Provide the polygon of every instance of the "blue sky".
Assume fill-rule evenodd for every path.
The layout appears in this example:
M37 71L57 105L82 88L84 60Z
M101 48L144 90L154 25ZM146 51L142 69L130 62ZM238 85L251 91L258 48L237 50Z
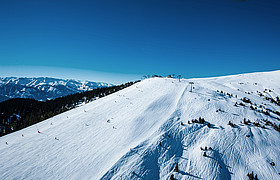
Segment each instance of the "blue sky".
M274 0L250 0L243 2L236 0L218 0L214 1L200 0L106 0L102 1L92 0L88 1L80 0L33 0L11 0L9 1L0 1L0 64L2 76L11 74L16 76L20 73L34 75L50 71L46 69L53 69L53 76L58 77L65 71L65 76L83 79L92 72L92 76L88 80L94 80L93 76L107 72L109 80L117 82L121 75L124 81L143 75L152 74L166 75L171 74L181 74L184 78L195 77L207 77L248 72L280 70L280 1Z

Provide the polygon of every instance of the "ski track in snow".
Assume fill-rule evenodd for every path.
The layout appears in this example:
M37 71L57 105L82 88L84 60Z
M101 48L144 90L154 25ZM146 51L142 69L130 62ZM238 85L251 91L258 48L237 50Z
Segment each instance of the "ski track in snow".
M0 179L156 179L169 179L172 173L176 179L248 179L247 174L253 172L257 174L259 179L280 179L280 160L280 133L270 126L265 128L257 127L252 124L246 125L239 123L245 118L254 122L258 119L266 119L279 125L278 115L271 113L271 117L249 109L250 105L234 107L235 102L240 103L242 98L246 97L258 105L262 105L275 111L280 111L280 107L257 95L257 91L262 92L266 97L274 98L280 95L280 71L245 74L213 78L193 79L182 79L180 83L177 79L163 78L153 78L144 80L127 88L110 95L61 114L29 127L0 138ZM202 117L207 122L203 124L187 122ZM191 93L189 82L194 82L194 89ZM217 90L232 94L233 97L217 92ZM174 168L178 162L179 172L174 172ZM237 125L233 128L228 125L229 121ZM204 149L207 145L208 150L201 150L201 146ZM211 123L211 128L207 127L207 123ZM270 162L275 162L275 166L271 166ZM206 151L206 157L202 155Z

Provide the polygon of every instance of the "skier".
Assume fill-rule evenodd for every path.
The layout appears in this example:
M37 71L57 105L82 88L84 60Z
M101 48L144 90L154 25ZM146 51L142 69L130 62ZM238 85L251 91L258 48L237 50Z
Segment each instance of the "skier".
M39 133L40 133L39 129L38 132Z
M23 133L22 136L23 137L24 137Z
M110 123L110 120L107 120L107 123Z
M7 141L6 144L7 145L8 145Z

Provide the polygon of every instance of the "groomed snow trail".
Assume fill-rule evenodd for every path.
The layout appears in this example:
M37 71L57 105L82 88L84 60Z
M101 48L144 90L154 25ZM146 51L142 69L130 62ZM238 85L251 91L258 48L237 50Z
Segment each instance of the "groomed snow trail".
M280 111L280 106L265 99L264 97L275 98L280 95L280 71L273 72L244 74L214 78L194 79L183 79L180 83L177 79L159 78L147 79L130 87L67 112L22 130L0 138L0 179L169 179L172 173L176 179L248 179L247 174L253 171L261 179L280 179L279 173L280 135L271 125L265 125L264 119L278 125L280 116L271 112L269 116L257 111L261 109L259 105L274 111ZM243 102L245 106L238 105L243 97L249 98L256 110L250 108L251 104ZM200 117L205 118L205 123L193 123L192 120ZM244 118L248 119L252 122L246 126L243 122ZM191 93L189 82L194 82L194 89ZM229 120L236 125L234 127L228 126ZM254 126L253 122L259 122L262 126ZM178 164L178 172L174 172L175 165ZM271 162L275 162L275 166L271 166ZM264 96L258 96L260 91ZM210 128L206 125L210 123ZM202 155L206 152L206 156Z

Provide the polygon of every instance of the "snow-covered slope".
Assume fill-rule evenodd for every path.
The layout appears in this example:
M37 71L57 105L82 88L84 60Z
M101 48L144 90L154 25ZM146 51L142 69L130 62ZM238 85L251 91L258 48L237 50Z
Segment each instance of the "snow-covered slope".
M264 113L269 109L275 112L280 110L280 106L265 99L265 97L275 98L280 95L280 71L256 73L214 78L194 79L183 79L180 83L177 79L159 78L147 79L130 87L32 126L0 138L0 179L169 179L172 173L175 179L248 179L247 174L253 172L257 174L259 179L280 179L280 132L276 131L271 125L264 125L267 120L278 125L280 116L272 112L268 116ZM192 119L196 119L200 117L205 118L205 123L192 123ZM247 125L240 122L245 118L252 122ZM241 101L243 97L249 98L252 104ZM194 90L190 92L190 82L194 82ZM173 171L178 162L178 172ZM260 126L256 126L252 123L260 122ZM234 127L228 125L229 121L233 123ZM246 106L238 105L242 102ZM206 125L211 122L210 128ZM257 95L261 92L263 96ZM253 106L255 111L249 107ZM274 162L275 166L270 165ZM202 155L206 152L206 156Z
M42 101L68 95L74 93L91 90L100 87L107 87L113 85L106 83L99 83L86 81L82 81L65 79L59 79L46 77L32 78L24 78L8 77L0 78L0 102L12 98L30 98Z

